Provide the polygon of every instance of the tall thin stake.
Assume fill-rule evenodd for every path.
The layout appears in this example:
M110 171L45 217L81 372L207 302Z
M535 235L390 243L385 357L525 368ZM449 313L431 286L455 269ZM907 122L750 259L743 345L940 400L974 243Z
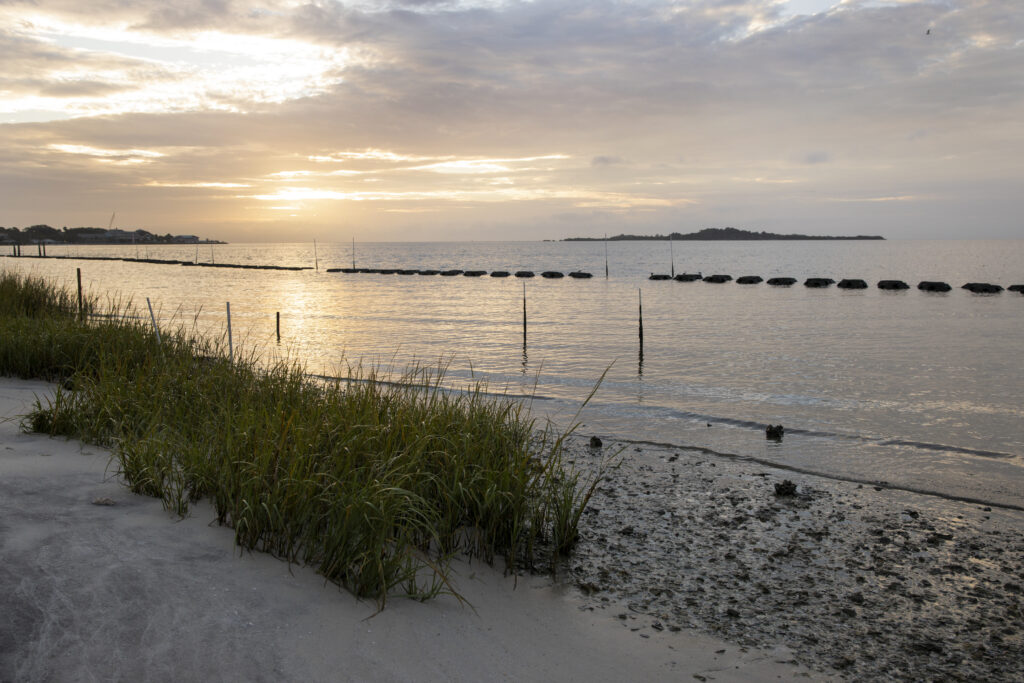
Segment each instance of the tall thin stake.
M669 244L670 242L670 248L671 268L670 272L673 279L675 275L674 272L674 260L673 241L670 234Z
M226 302L227 318L227 328L229 347L229 359L233 364L233 353L232 332L231 321L230 302Z
M78 299L78 310L80 319L84 319L83 299L83 295L81 273L81 268L76 268Z
M315 238L313 241L314 247L315 269L317 273L319 270L318 265L318 261L317 248L316 241Z
M280 312L276 312L276 334L277 342L280 343Z
M156 337L157 337L158 345L162 345L161 335L159 329L155 320L155 317L151 303L149 298L147 296L147 305L151 316L151 320Z
M609 277L608 249L607 233L605 233L604 248L605 246L605 271L606 279L610 278Z
M526 284L524 281L523 286L523 346L525 351L527 344L527 312L526 289Z
M354 237L353 235L352 242L352 248L351 252L352 260L352 268L354 269L356 268L355 249L355 242Z
M642 289L638 289L639 299L639 316L638 320L639 324L639 353L642 361L643 355L644 335L643 328L642 305Z

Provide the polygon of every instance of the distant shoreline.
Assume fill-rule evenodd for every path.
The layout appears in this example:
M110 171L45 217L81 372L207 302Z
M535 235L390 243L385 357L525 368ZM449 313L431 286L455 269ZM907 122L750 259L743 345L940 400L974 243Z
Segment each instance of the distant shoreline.
M882 236L869 236L865 235L851 236L816 236L797 234L785 235L761 231L757 232L728 227L724 228L707 228L694 233L685 234L674 232L667 235L632 235L622 234L610 237L569 237L561 241L649 241L653 240L664 241L670 240L677 241L749 241L753 240L766 241L832 240L885 240Z

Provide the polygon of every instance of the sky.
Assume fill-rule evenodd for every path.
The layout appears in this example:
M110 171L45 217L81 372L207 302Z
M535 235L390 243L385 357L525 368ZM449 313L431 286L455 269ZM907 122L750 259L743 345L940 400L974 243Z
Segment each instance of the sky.
M234 241L394 241L558 239L571 236L684 233L715 226L817 235L880 235L895 239L1024 238L1024 0L420 0L0 0L0 226L107 227L137 229Z

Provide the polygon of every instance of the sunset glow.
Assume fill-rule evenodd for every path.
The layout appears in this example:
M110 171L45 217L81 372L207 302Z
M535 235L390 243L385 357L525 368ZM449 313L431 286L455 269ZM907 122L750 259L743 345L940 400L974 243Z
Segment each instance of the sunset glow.
M218 239L514 239L693 230L724 225L782 232L857 234L867 229L894 237L1018 236L1024 168L1024 84L1024 6L992 0L771 0L615 3L580 9L562 0L438 3L379 0L346 4L273 1L254 9L224 3L185 8L156 2L109 3L96 10L60 0L42 5L5 4L1 9L4 70L0 76L4 225L97 225L116 208L130 224L157 232L199 232Z

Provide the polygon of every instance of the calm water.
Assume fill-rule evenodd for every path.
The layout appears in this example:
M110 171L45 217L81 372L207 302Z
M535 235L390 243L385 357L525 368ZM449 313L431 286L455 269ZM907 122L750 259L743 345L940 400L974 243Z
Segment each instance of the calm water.
M1024 504L1024 364L1024 295L1006 292L988 297L958 289L966 281L986 281L1006 285L1024 282L1024 241L888 242L848 242L621 242L608 244L610 278L604 279L605 244L560 242L355 244L356 266L377 268L590 271L593 280L526 280L527 346L523 347L523 279L325 273L326 268L352 265L352 244L318 245L320 271L276 272L74 260L2 259L0 265L73 282L77 266L91 292L117 292L143 306L148 296L164 322L196 320L203 331L220 336L225 330L225 302L230 301L234 339L271 357L288 354L302 358L311 372L342 375L349 363L403 368L412 363L448 363L448 378L457 385L483 378L491 390L535 395L534 414L569 421L604 372L608 374L582 416L584 434L703 447L845 477L874 480L999 503ZM138 256L222 262L313 266L313 244L138 247ZM872 287L865 291L709 284L647 281L650 272L670 272L673 257L675 271L771 276L864 278ZM881 291L873 286L878 279L943 280L955 287L947 294ZM136 247L50 247L49 255L136 255ZM766 422L786 425L783 443L766 442L763 429ZM643 359L638 352L638 302L642 290L644 336ZM274 313L281 311L282 344L274 343Z

